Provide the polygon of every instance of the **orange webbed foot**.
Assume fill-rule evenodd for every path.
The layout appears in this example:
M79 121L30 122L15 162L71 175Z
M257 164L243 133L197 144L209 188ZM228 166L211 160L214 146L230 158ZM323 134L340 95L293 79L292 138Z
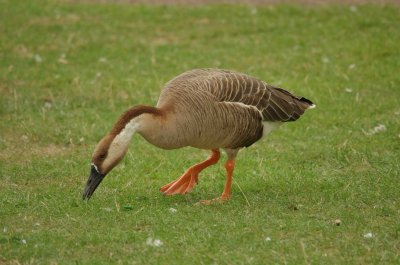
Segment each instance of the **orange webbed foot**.
M198 172L195 171L191 169L188 169L181 177L176 180L171 182L172 183L167 184L160 188L160 191L167 195L184 194L188 193L192 191L194 187L194 185L198 183Z
M218 162L220 157L220 153L218 149L212 149L212 153L210 157L206 160L189 168L181 177L174 181L160 188L160 191L164 193L165 195L184 194L188 193L192 191L194 187L194 185L198 183L198 176L201 171L206 168Z

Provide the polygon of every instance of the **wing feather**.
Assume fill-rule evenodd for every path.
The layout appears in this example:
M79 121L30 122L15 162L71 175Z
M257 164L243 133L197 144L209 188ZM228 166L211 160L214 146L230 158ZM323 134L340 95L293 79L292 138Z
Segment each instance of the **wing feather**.
M287 91L281 88L272 86L260 80L242 73L227 70L213 69L195 69L182 74L170 81L166 86L163 91L170 89L177 86L184 87L192 87L194 92L212 94L215 98L215 102L224 102L241 103L246 105L255 107L261 114L264 121L280 121L284 122L297 120L303 114L305 110L313 105L312 102L304 98L298 97ZM190 86L189 83L197 83L193 86ZM163 99L161 94L159 102Z

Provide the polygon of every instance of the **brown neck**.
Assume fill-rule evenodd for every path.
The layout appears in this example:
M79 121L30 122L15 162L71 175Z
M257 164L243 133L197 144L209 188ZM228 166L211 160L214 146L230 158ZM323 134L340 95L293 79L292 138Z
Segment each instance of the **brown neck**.
M152 114L157 116L161 116L163 113L160 109L150 106L141 105L137 105L129 109L123 113L115 124L113 128L110 133L112 135L118 135L125 127L127 123L128 123L134 118L142 114L149 113L147 114Z

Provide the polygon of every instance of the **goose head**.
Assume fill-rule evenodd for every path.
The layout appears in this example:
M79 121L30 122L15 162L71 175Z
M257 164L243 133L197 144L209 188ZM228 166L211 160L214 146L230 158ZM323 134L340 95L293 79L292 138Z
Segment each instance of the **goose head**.
M121 132L120 134L116 135L109 134L102 139L97 145L92 156L90 174L85 187L83 195L83 199L89 200L92 195L98 186L104 178L123 158L127 152L130 138L130 136L128 140L126 134L124 139L124 133Z
M143 121L143 114L147 114L160 115L160 111L156 108L140 105L130 109L123 114L115 124L111 132L101 139L95 148L92 156L90 173L85 187L83 193L83 200L89 200L92 195L104 178L124 157L128 149L129 144L133 135L142 127Z

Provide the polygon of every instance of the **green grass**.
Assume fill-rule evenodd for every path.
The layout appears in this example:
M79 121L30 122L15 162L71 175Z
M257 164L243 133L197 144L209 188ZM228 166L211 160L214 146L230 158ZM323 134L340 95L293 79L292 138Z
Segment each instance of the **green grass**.
M20 1L2 0L0 7L0 264L15 264L296 264L396 264L400 259L400 155L400 44L400 7L368 5L352 7L344 6L303 7L292 5L250 7L245 5L177 6L151 6L96 4L56 4L50 1ZM135 135L126 158L102 183L88 204L80 199L89 171L90 157L96 143L110 128L122 111L135 104L154 104L164 83L182 71L200 67L214 67L232 69L250 74L313 100L318 106L294 123L287 124L264 140L240 152L236 165L232 200L222 205L194 206L197 201L219 196L225 182L223 162L201 173L199 185L187 196L163 197L157 189L179 176L187 167L207 157L207 152L190 148L168 151L157 149ZM148 237L160 239L163 243L159 248L145 244ZM387 129L372 135L367 134L380 123ZM335 219L341 219L340 227L333 224ZM371 231L373 238L363 237ZM172 214L170 208L178 209Z

